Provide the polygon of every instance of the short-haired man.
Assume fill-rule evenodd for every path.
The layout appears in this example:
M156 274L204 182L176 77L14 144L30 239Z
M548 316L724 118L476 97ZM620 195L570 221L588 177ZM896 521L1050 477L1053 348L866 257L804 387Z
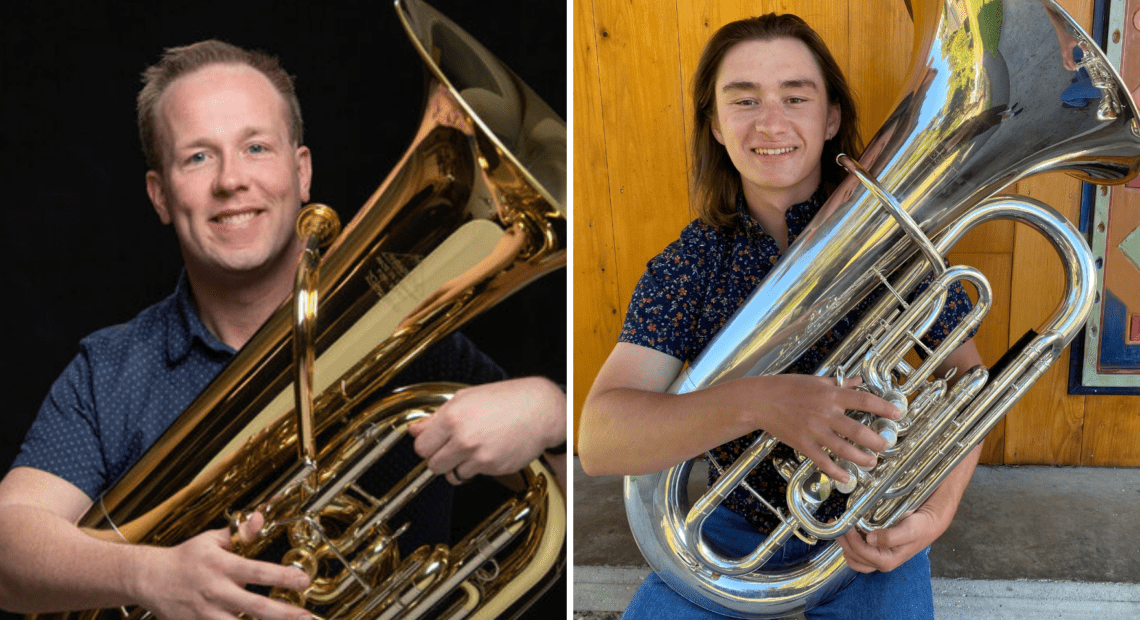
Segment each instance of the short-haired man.
M169 51L161 62L145 72L146 85L139 96L139 126L148 165L146 190L161 220L174 226L186 268L175 293L126 324L102 330L83 340L80 354L53 387L15 465L0 484L0 607L26 612L140 604L166 619L229 616L240 612L263 619L310 618L308 611L246 591L246 584L301 589L309 579L296 568L242 558L227 551L229 532L207 531L173 548L113 544L90 538L73 525L93 501L155 439L289 295L300 246L292 227L301 204L309 199L312 155L302 142L301 117L291 81L273 59L213 40ZM558 387L545 379L529 378L472 387L417 428L416 451L455 484L478 473L499 474L514 470L565 440L565 399ZM500 371L458 335L441 343L431 369L446 361L450 378L476 383L503 378ZM248 538L259 526L255 517L241 533ZM564 466L564 457L550 456L555 467Z

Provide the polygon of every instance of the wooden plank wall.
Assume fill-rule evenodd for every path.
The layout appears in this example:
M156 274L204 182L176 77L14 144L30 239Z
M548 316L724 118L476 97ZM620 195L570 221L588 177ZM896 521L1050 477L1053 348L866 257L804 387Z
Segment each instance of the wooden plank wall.
M839 61L860 99L863 135L869 139L895 104L908 71L913 41L912 26L903 1L874 3L853 0L802 0L634 2L630 0L574 0L574 389L575 427L583 399L617 337L627 302L647 260L669 243L694 216L689 205L688 119L691 112L690 83L703 43L720 25L738 18L772 11L797 13L817 29ZM1140 400L1136 397L1067 396L1068 353L1009 414L987 440L984 459L988 463L1123 466L1140 466ZM1059 263L1044 240L1027 228L999 222L980 227L963 240L950 256L953 261L975 265L987 275L995 290L996 304L976 338L984 360L992 364L1026 329L1040 324L1052 311L1063 287L1059 268L1044 268L1044 263ZM1052 205L1077 221L1079 184L1065 175L1049 174L1022 183L1014 190ZM1093 0L1061 0L1061 4L1089 30L1092 20Z

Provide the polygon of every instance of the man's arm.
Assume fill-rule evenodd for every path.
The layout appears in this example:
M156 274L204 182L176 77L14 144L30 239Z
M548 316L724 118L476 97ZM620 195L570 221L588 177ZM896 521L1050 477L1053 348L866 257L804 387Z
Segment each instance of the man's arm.
M976 467L982 448L980 444L971 450L923 504L893 527L868 533L865 538L854 528L837 540L844 550L845 561L856 571L867 573L875 571L887 572L899 566L940 537L949 526ZM982 362L975 345L971 338L951 353L935 371L935 377L942 377L952 368L957 368L956 377L960 379L967 370Z
M310 612L245 591L244 584L257 584L303 590L309 578L299 569L242 558L225 550L231 544L228 530L207 531L173 548L107 542L89 536L73 525L92 503L76 486L50 473L27 467L16 467L0 481L0 589L0 607L20 613L43 612L140 605L166 620L216 617L219 612L231 617L238 610L265 620L296 620L311 618ZM260 524L252 521L243 528L242 536L250 540Z
M602 368L584 404L578 439L578 452L584 470L591 475L616 474L644 474L669 467L709 449L762 428L818 463L826 474L844 480L848 473L825 456L824 447L853 462L871 465L876 459L849 443L846 438L873 450L886 449L886 440L845 415L847 409L858 409L896 420L900 413L887 401L852 388L860 384L859 380L847 381L844 388L837 387L834 379L797 375L746 377L678 396L664 393L681 369L681 360L652 349L627 343L618 343Z
M547 450L563 444L566 440L566 398L561 389L546 378L528 377L468 387L458 391L448 403L438 409L434 415L412 426L408 432L415 437L415 450L435 473L445 475L454 484L479 474L498 476L516 473ZM565 455L548 454L547 459L565 491Z

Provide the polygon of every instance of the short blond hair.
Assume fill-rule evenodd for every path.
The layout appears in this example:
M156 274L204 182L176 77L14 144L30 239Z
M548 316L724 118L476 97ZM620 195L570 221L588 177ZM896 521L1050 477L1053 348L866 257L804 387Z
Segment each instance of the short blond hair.
M288 122L290 138L295 145L303 144L303 124L299 101L295 92L293 77L284 70L277 58L259 51L247 50L219 40L210 39L185 46L168 48L158 62L144 70L142 74L143 87L137 96L137 121L141 145L148 169L161 172L163 164L157 126L158 102L169 85L179 78L207 66L217 64L244 64L262 73L282 96L288 105L290 117Z

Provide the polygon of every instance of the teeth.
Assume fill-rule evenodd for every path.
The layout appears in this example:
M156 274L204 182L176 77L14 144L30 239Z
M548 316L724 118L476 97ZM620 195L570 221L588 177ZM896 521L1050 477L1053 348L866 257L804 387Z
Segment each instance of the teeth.
M237 225L245 222L253 218L258 212L250 210L232 214L222 214L215 217L213 220L223 225Z
M784 147L786 148L774 149L758 148L752 149L754 153L762 155L778 155L788 153L796 149L794 147Z

